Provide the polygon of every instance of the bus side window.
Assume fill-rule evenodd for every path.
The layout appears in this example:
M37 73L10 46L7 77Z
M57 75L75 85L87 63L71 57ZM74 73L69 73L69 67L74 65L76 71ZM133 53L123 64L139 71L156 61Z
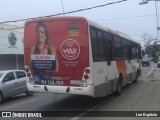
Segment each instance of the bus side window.
M96 58L98 58L98 46L97 39L97 35L95 30L91 29L91 39L92 49L93 59L95 62Z
M103 35L102 31L98 30L97 29L97 34L98 48L98 54L100 60L101 58L102 62L105 58L104 46L104 42Z
M114 53L113 52L114 56L113 56L115 60L119 60L122 59L122 46L120 37L116 36L114 36L114 47L113 45Z
M107 33L108 32L103 32L104 42L105 46L104 51L105 49L105 56L107 63L107 65L111 65L112 55L112 48L111 39L112 41L111 36L112 38L111 34Z
M130 61L132 57L132 51L131 42L129 41L127 41L127 52L128 50L127 54L127 58L129 62L130 62Z
M132 49L133 48L129 47L129 51L128 52L129 56L129 60L131 60L132 56Z
M138 45L138 58L141 59L142 58L141 55L141 47L142 46Z
M136 44L132 42L132 46L131 53L132 51L131 55L132 53L132 59L137 59L137 55L138 51L137 53L137 48Z
M92 49L93 61L96 62L105 61L105 56L104 43L103 32L101 30L91 27L90 28L91 41Z
M106 53L107 51L106 55L107 65L111 65L111 41L107 40L106 43L105 47L106 45Z
M121 39L122 47L122 57L124 60L127 59L127 47L126 43L127 43L125 39Z

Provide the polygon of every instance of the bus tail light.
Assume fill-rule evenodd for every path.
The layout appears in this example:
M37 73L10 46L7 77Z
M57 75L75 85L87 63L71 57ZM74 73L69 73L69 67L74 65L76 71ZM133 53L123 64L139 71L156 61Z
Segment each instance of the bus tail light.
M27 77L31 78L29 77L31 77L31 73L27 72Z
M85 69L85 73L88 74L90 74L90 69Z
M85 74L84 77L84 79L89 79L89 75Z
M27 74L27 76L29 80L30 83L33 83L34 81L30 70L28 66L25 66L25 70Z
M28 65L26 68L25 66L25 71L28 72L30 71Z
M86 68L85 69L83 75L82 82L82 86L84 86L84 87L88 85L89 84L90 74L90 68L88 67Z

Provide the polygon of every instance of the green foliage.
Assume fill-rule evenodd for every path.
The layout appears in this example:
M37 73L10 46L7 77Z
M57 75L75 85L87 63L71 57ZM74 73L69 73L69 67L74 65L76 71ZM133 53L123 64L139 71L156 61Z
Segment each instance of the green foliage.
M143 33L142 37L143 39L142 40L144 43L144 49L142 55L145 54L147 54L153 57L154 58L158 57L157 56L157 52L160 52L160 45L158 45L156 39L147 33Z
M154 45L146 46L145 49L145 53L146 53L152 56L153 57L158 57L156 56L157 52L160 52L160 45L156 44L152 44Z

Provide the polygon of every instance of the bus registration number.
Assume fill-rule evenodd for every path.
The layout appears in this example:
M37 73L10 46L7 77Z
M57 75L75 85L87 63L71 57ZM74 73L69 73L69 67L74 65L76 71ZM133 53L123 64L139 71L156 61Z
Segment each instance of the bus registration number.
M63 85L63 81L57 80L41 80L41 84L50 85Z

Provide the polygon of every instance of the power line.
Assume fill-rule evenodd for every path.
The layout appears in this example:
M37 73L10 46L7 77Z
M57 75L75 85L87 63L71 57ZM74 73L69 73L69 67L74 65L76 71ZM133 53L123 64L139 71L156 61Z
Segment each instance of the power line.
M91 7L91 5L93 6L94 5L96 4L97 5L97 4L104 4L104 1L106 3L106 1L111 1L111 0L103 0L102 2L101 0L98 0L98 2L95 2L90 4L83 5L83 6L81 5L81 6L73 7L74 8L64 9L65 6L64 5L65 2L63 0L60 1L61 2L61 6L63 6L62 10L56 11L54 13L53 12L48 14L56 14L56 13L62 12L63 10L64 9L65 12L67 12L67 11L72 11L77 9L81 9L86 7ZM42 16L45 16L45 15L42 15ZM63 3L62 2L63 2ZM63 4L63 5L62 5Z
M96 4L102 4L102 2L104 3L105 2L106 3L107 0L99 1L98 2L94 2L95 3L87 4L88 5L78 6L78 7L74 7L74 8L68 9L66 11L71 11L76 9L80 9L85 7L88 7L92 5L92 6ZM100 2L101 2L101 3ZM58 12L59 12L59 11Z
M151 17L155 17L155 15L145 15L141 16L134 16L126 17L114 18L102 19L98 19L94 21L101 21L112 20L116 20L123 19L121 20L125 19L129 19L140 18ZM12 29L16 29L23 28L23 25L21 24L22 25L14 28L5 29L4 27L3 29L8 30ZM158 15L160 15L159 13ZM0 28L1 29L3 28Z
M60 15L69 14L73 13L78 12L89 10L97 8L104 7L108 5L110 5L120 3L125 1L129 1L127 0L121 0L119 1L113 2L101 5L91 7L85 8L84 8L77 10L67 12L54 14L52 15L44 16L33 18L29 18L17 20L9 21L0 22L0 24L2 24L12 22L17 22L29 20L34 19L47 17L51 17Z
M121 20L125 19L129 19L140 18L151 17L155 17L155 15L145 15L141 16L134 16L126 17L114 18L102 19L98 19L94 21L101 21L112 20L116 20L123 19ZM22 25L14 28L5 29L4 27L3 29L8 30L12 29L16 29L23 28L23 25L21 24ZM159 13L158 15L160 15ZM3 28L0 28L1 29Z
M114 18L102 19L95 20L97 21L110 20L123 19L130 19L137 18L150 17L155 17L155 15L144 15L142 16L137 16L125 17ZM158 15L159 15L159 14L158 13Z

